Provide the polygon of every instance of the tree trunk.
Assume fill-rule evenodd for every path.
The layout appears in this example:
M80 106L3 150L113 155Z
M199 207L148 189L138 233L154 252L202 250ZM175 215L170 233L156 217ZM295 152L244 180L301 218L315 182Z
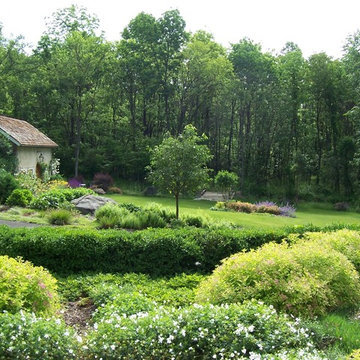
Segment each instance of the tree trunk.
M179 219L179 194L175 194L176 206L176 219Z

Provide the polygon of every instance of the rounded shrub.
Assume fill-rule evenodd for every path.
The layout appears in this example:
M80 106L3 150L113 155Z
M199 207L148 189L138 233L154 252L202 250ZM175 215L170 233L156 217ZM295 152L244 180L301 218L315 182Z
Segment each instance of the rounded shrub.
M137 313L129 316L121 315L117 313L109 314L103 319L94 325L94 330L89 334L88 347L88 353L93 357L112 359L129 359L128 354L132 354L133 359L169 359L173 358L184 359L243 359L247 358L260 359L293 359L302 357L280 357L284 352L295 355L301 352L309 360L313 351L309 332L297 322L293 321L285 315L279 314L271 307L253 301L242 304L235 304L219 306L207 305L194 305L180 309L172 308L159 308L153 311Z
M56 279L51 276L48 271L41 267L35 267L29 262L18 259L16 260L7 256L0 256L0 311L5 311L13 313L17 312L22 309L31 311L41 315L50 315L55 313L59 307L59 301L56 289Z
M346 229L344 229L334 232L315 232L303 234L306 241L312 241L316 242L321 246L330 245L334 249L345 255L352 263L354 265L358 272L360 272L360 232Z
M6 203L7 205L14 206L27 207L33 199L33 195L31 191L27 189L15 189L15 191L14 189L8 198L7 197Z
M59 319L47 319L39 318L32 314L20 312L16 314L4 313L0 313L0 359L9 360L41 359L43 360L66 359L79 359L79 354L80 346L82 339L78 336L72 328L66 327L64 323Z
M215 304L230 302L241 302L252 298L262 300L266 303L274 305L276 309L306 316L311 316L321 314L330 309L355 306L360 298L360 287L359 276L354 267L344 255L332 249L313 242L300 242L290 247L286 243L280 244L270 243L257 250L246 253L238 253L227 259L215 270L211 276L202 283L197 291L197 300L203 302L209 301Z

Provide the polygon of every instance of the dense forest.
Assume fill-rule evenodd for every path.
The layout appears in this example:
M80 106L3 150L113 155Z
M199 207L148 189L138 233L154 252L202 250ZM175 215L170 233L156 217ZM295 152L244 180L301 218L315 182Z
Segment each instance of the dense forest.
M82 175L89 179L97 172L110 173L113 177L141 181L146 177L145 167L149 164L149 149L160 143L166 134L179 135L187 124L192 124L207 137L207 143L213 156L210 165L214 174L223 169L238 173L241 192L262 196L274 196L310 199L331 197L338 199L351 198L359 193L360 173L360 31L347 39L343 58L336 61L323 52L305 59L296 43L287 43L279 54L263 52L259 44L245 38L227 49L215 42L211 34L201 31L191 34L186 31L185 21L177 10L166 11L159 19L143 12L130 21L117 42L107 42L100 28L98 19L85 9L73 6L59 11L48 20L47 29L32 52L25 51L25 39L6 39L0 30L0 113L28 121L43 131L60 145L56 155L61 161L61 171L65 176Z

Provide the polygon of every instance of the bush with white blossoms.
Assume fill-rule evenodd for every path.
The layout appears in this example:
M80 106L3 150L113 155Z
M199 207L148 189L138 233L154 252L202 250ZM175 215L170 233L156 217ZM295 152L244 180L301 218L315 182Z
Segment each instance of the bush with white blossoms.
M249 359L298 359L301 353L301 358L312 359L320 359L321 355L317 353L311 341L309 331L301 326L299 320L294 320L286 315L277 313L275 308L253 301L237 304L216 306L210 305L194 305L178 309L161 307L156 310L148 312L143 311L132 315L120 314L116 311L112 314L107 313L99 322L94 324L94 331L89 333L88 348L85 358L122 359Z
M78 359L82 338L76 334L74 330L68 327L59 319L52 318L52 319L39 318L32 314L21 312L14 314L5 312L0 314L0 359L9 360L14 359L18 360L29 359L39 359L43 360L58 359Z

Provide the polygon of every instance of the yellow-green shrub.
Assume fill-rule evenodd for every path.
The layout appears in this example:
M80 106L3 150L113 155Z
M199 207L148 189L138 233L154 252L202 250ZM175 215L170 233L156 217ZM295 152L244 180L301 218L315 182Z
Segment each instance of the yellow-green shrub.
M4 311L15 313L22 309L31 311L37 314L44 315L51 315L55 313L59 306L59 301L56 289L56 281L43 267L35 267L29 262L18 259L16 260L7 256L0 256L0 311Z
M290 247L286 243L280 244L270 243L257 250L246 253L238 253L227 259L214 271L212 275L201 284L197 292L197 300L201 302L209 301L216 304L239 302L254 298L273 305L279 310L283 310L295 314L301 314L307 316L322 314L327 310L331 309L354 306L360 300L360 287L359 276L354 267L344 255L328 247L324 247L317 243L301 241Z
M358 350L354 350L346 359L347 360L360 360L360 349L356 349Z
M304 239L308 241L314 241L318 243L323 246L326 244L331 246L334 249L342 253L352 262L356 269L360 272L360 232L351 230L344 229L334 232L318 232L308 233L304 234Z

